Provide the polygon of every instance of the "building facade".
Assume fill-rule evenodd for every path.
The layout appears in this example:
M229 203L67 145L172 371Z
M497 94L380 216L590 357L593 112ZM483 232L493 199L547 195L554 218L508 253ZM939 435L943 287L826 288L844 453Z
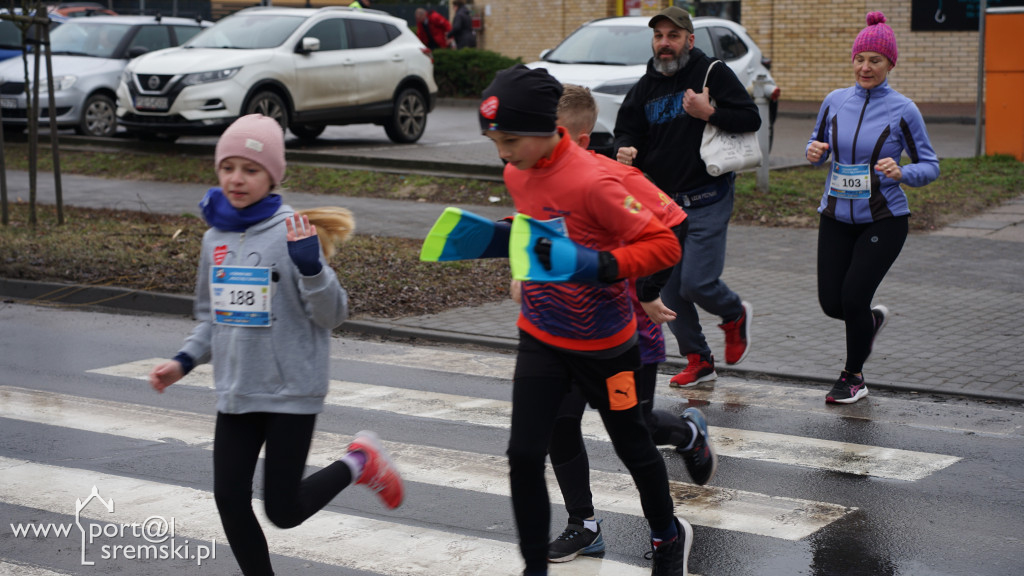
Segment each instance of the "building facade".
M849 51L857 34L866 24L865 17L869 11L883 11L898 38L899 63L889 76L891 85L917 102L975 104L977 93L979 35L977 30L911 30L911 14L913 5L919 10L933 10L928 4L941 6L941 1L907 0L737 0L727 13L735 15L772 63L772 74L782 90L782 99L801 101L820 101L829 91L854 83ZM482 16L481 47L529 62L537 60L541 51L552 48L581 24L593 19L632 13L652 16L673 0L475 0L474 11ZM700 2L675 2L691 6L701 13ZM713 2L714 9L730 2Z

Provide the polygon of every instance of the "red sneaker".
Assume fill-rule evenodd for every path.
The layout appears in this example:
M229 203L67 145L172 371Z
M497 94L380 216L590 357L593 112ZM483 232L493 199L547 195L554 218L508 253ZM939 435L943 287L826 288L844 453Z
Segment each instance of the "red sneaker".
M714 359L711 354L706 357L696 354L687 354L687 367L681 372L670 379L670 386L682 388L694 386L699 383L716 379L717 375L714 368Z
M749 350L750 340L750 325L752 318L752 305L744 300L742 303L744 311L740 317L733 321L718 325L725 333L725 362L730 365L737 364L744 360Z
M377 493L387 508L394 509L401 505L404 498L404 489L402 479L397 469L391 461L383 447L377 435L371 431L359 431L348 447L348 452L359 451L365 455L366 461L360 476L356 479L355 484L364 484L371 490Z

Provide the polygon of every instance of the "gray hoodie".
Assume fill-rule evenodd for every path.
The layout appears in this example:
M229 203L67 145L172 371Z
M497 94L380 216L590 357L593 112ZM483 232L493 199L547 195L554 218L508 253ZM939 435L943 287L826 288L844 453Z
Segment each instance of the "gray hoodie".
M194 315L200 322L186 339L181 350L197 363L213 362L218 412L229 413L270 412L294 414L315 414L321 412L328 387L330 332L348 317L348 296L332 269L321 254L322 270L314 276L302 276L288 254L285 220L293 215L292 207L283 205L274 215L240 233L210 228L204 235L196 285ZM271 324L268 328L214 324L211 308L210 279L211 267L215 265L269 267L271 271Z

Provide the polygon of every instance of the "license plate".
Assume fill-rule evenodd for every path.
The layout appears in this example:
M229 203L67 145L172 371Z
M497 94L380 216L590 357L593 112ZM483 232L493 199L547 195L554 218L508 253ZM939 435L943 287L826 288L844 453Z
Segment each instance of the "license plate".
M18 107L17 100L12 98L2 98L0 101L0 108L7 109L14 109Z
M141 96L136 99L135 105L136 109L143 110L167 110L169 106L168 99L167 97L157 97Z

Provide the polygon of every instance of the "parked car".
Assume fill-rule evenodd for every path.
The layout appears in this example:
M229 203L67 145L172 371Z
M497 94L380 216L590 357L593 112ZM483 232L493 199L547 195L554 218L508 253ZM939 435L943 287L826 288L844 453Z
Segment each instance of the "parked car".
M328 125L371 123L383 125L388 138L397 143L415 143L424 133L428 113L435 107L437 93L431 53L402 20L379 11L334 7L316 9L253 7L228 16L181 47L140 57L126 67L118 92L118 118L125 127L140 136L220 133L239 116L257 112L274 118L300 139L316 139Z
M60 127L72 126L79 134L95 136L112 136L116 130L116 92L124 67L130 59L152 51L175 46L197 34L212 23L180 18L162 18L158 16L94 16L69 20L51 33L51 47L57 123ZM0 62L0 105L3 109L3 123L5 130L23 128L27 123L24 67L20 58ZM49 99L45 86L40 84L40 124L49 124ZM45 78L45 67L41 67L41 78Z
M22 54L22 33L20 27L12 20L0 18L0 61L6 60ZM49 13L50 25L51 31L62 23L68 19L64 16L54 13ZM7 14L10 12L6 8L0 9L0 14ZM22 12L20 8L15 8L15 14L21 14ZM30 39L33 35L30 30Z
M118 13L101 4L93 2L72 2L48 6L48 11L52 14L57 14L64 17L71 18L87 17L97 15L116 15Z
M589 87L598 105L599 116L592 135L592 148L610 154L616 117L626 94L643 74L652 55L652 31L649 25L649 17L628 16L599 19L584 24L563 40L555 49L541 52L541 60L526 65L533 68L546 68L558 81ZM722 60L734 71L741 82L753 93L753 81L763 73L770 83L769 126L773 126L777 112L780 91L770 73L770 60L766 58L741 25L725 19L706 17L693 18L695 46L711 57Z

